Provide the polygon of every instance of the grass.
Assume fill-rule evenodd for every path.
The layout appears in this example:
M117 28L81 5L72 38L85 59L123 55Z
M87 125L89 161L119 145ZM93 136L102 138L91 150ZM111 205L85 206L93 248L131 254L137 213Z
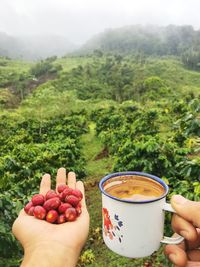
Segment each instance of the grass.
M91 63L93 60L92 58L84 57L71 57L67 56L69 57L58 58L55 62L56 64L60 64L62 67L64 72L72 70L74 68L75 68L80 65L83 66L87 64L87 63Z
M82 143L84 144L84 148L82 152L85 157L87 163L86 168L86 172L88 177L97 177L101 178L103 176L107 173L111 171L112 167L112 159L113 158L109 157L98 159L95 158L101 153L104 148L100 140L95 134L95 125L94 123L90 123L89 128L89 132L82 137Z
M4 60L6 59L2 60L6 63L5 66L1 66L1 65L0 63L0 68L1 70L14 71L22 72L24 71L28 71L29 69L33 64L32 62L16 60ZM1 59L0 61L1 63Z
M22 61L8 60L2 60L0 57L0 91L2 87L3 88L6 88L8 83L10 85L15 84L15 81L17 81L22 73L27 75L31 66L31 63ZM1 63L4 62L5 64L5 65Z
M155 58L150 58L147 62L147 63L143 69L144 75L145 76L158 76L165 81L166 81L167 85L171 87L172 88L181 90L181 92L190 92L199 93L200 83L200 72L191 70L185 68L181 61L177 59L164 58L159 59Z

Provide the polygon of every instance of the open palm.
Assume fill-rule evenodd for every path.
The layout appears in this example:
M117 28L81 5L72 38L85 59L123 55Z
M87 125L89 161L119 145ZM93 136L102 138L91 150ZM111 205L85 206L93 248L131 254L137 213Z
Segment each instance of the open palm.
M73 222L69 222L62 224L51 224L43 220L39 220L32 216L27 215L23 209L18 216L13 225L13 232L16 237L20 242L24 248L24 249L29 248L34 249L38 247L46 246L51 247L61 247L66 249L75 250L79 253L83 246L87 238L89 230L89 214L88 214L85 202L84 187L81 181L76 182L75 173L71 172L68 175L68 186L72 188L76 188L80 190L83 194L83 198L81 202L82 208L82 212L80 216ZM44 195L51 189L51 179L49 174L45 174L42 178L40 186L40 193ZM56 187L60 184L66 184L66 172L64 168L60 168L57 173L56 183Z

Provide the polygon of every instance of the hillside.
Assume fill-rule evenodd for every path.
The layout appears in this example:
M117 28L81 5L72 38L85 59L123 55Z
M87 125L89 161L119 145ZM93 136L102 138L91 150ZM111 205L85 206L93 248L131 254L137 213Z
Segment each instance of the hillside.
M71 94L75 94L79 101L100 100L105 99L120 102L127 100L142 100L148 97L153 100L157 98L157 93L163 100L167 97L174 96L178 97L185 93L189 94L198 95L200 83L200 74L199 72L186 69L180 61L174 58L158 58L148 57L140 58L133 56L118 57L116 56L103 56L101 57L92 56L88 57L68 57L59 59L51 58L36 64L32 64L28 63L3 59L1 60L0 73L1 73L0 86L1 105L5 107L14 107L20 103L25 98L30 95L29 100L36 98L38 102L37 94L29 95L37 88L38 93L40 90L51 90L51 95L55 96L55 101L64 95ZM153 89L149 88L149 84L154 83ZM22 104L28 106L29 101ZM162 90L158 89L162 86ZM93 107L94 102L91 101Z
M91 218L90 234L79 261L79 267L101 267L106 265L110 267L167 267L171 265L163 254L161 249L150 257L138 260L121 257L108 250L102 241L101 204L101 195L98 188L98 184L101 178L108 173L125 170L145 171L159 176L169 184L170 188L169 200L174 193L179 193L192 200L200 200L199 176L200 168L200 72L187 69L180 60L174 57L152 57L133 55L127 56L95 53L89 56L56 58L52 57L36 63L28 63L0 58L0 143L1 147L0 156L0 215L2 219L0 223L0 266L11 267L18 267L23 253L11 233L11 226L17 214L33 193L37 192L41 175L45 172L51 173L54 177L58 167L63 166L69 171L73 170L77 173L77 177L85 182L87 204ZM170 220L167 216L165 233L170 236ZM30 85L32 81L36 82L35 87L30 89Z

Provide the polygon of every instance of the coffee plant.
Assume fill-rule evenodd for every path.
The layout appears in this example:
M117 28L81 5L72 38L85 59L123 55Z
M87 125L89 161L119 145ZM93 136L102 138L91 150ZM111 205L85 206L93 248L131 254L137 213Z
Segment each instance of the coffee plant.
M102 140L107 148L109 149L110 155L114 157L115 162L113 170L116 171L131 170L149 172L162 177L168 177L173 184L176 179L184 180L187 179L194 181L198 181L200 171L199 156L199 142L196 141L200 133L200 116L199 118L200 103L199 99L195 99L186 104L173 101L166 111L165 105L148 109L142 107L138 107L132 110L130 109L123 112L123 108L112 108L98 111L91 117L96 119L96 130L97 134ZM181 112L171 117L178 108ZM191 136L193 139L194 146L191 145ZM163 121L167 122L165 126L163 125ZM172 120L175 116L176 121ZM163 127L165 127L164 132Z

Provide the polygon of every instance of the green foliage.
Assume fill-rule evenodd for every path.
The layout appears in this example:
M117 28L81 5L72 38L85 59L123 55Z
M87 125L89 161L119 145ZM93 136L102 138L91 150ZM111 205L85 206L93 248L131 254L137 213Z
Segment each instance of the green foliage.
M5 87L13 85L20 80L20 76L22 75L26 76L26 79L28 79L28 74L29 68L31 65L30 63L14 61L9 60L5 58L0 58L0 88L5 88Z
M182 61L186 67L187 67L194 70L200 70L200 52L199 50L195 50L192 48L190 48L184 52L181 57Z
M89 264L93 264L95 261L95 257L93 251L90 249L86 250L81 256L81 262L80 266L84 266Z
M177 121L175 125L167 108L167 113L163 106L152 109L148 109L138 107L128 111L126 107L126 112L121 108L117 109L113 107L103 110L102 109L93 114L92 118L96 121L96 126L97 132L115 160L114 171L133 170L142 171L152 173L161 177L164 176L169 178L174 177L173 179L193 179L193 181L197 181L199 177L200 166L199 165L199 157L191 158L191 154L195 152L195 148L188 144L190 136L199 136L199 99L194 99L188 104L182 104L182 110L184 112L177 116ZM165 132L168 129L167 135L163 135L163 121L166 121ZM174 108L172 103L172 112L178 107ZM170 131L176 126L176 131ZM183 136L180 140L180 134Z
M169 96L172 92L166 85L164 81L157 76L152 76L150 77L145 79L143 83L138 88L140 94L144 94L143 98L146 99L156 100L158 97L160 98L164 97Z
M80 145L77 137L86 132L87 124L84 116L80 115L74 115L69 117L63 116L52 118L43 122L36 120L24 120L17 122L9 121L7 117L2 117L0 125L2 132L9 133L9 137L3 135L0 139L2 150L0 154L0 172L3 177L1 182L1 186L9 186L9 184L18 182L24 179L24 177L36 177L41 176L41 170L47 172L51 172L61 166L66 166L70 169L75 170L80 176L84 176L84 162L80 155Z
M179 153L177 147L172 143L161 140L159 136L152 137L147 135L139 140L133 140L127 141L122 147L121 145L117 154L117 158L114 171L118 171L117 170L121 171L125 168L127 170L131 170L142 171L155 174L161 177L165 175L168 177L172 176L176 174L175 169L175 165L178 161Z
M148 111L144 111L143 109L136 106L137 105L124 106L122 105L119 109L112 107L106 110L100 110L92 115L92 117L96 122L96 130L98 135L100 135L103 141L109 148L111 153L115 154L124 143L131 138L135 139L140 136L144 133L154 135L158 132L159 127L158 116L158 112L154 109L149 109Z
M177 121L175 126L183 133L185 137L194 136L200 136L200 115L199 117L200 109L200 99L196 99L193 99L189 104L186 110L186 112L182 113L179 120Z
M180 175L182 175L186 179L190 180L191 179L197 181L200 179L200 173L199 175L200 167L200 157L199 157L192 159L188 159L186 158L177 165L180 171ZM199 191L194 193L198 193L198 196L200 196L200 192Z
M144 82L144 90L147 91L152 90L158 92L160 88L164 87L165 86L163 81L158 77L156 76L151 77L147 78Z
M15 107L16 101L15 96L12 94L10 90L6 89L0 89L0 109L9 108L13 107L14 105Z
M112 99L120 102L131 97L131 87L133 79L133 68L127 61L123 61L123 59L116 56L113 56L105 58L94 58L93 64L87 64L85 67L79 66L75 68L69 73L64 73L52 84L59 90L75 90L78 98L85 100L90 98L95 99Z
M5 192L0 194L0 215L1 219L0 224L0 251L1 257L10 258L14 256L21 256L22 252L19 246L11 232L11 226L21 208L22 208L22 204L20 200L19 201L20 194L18 190L11 190L13 191ZM22 194L21 197L22 199ZM9 250L9 255L8 253Z
M46 60L42 60L42 61L38 63L30 69L30 73L37 78L38 78L45 75L50 74L57 74L58 71L62 70L62 69L61 65L53 65L52 62L53 62L57 59L54 57L50 57L52 58L47 58Z

